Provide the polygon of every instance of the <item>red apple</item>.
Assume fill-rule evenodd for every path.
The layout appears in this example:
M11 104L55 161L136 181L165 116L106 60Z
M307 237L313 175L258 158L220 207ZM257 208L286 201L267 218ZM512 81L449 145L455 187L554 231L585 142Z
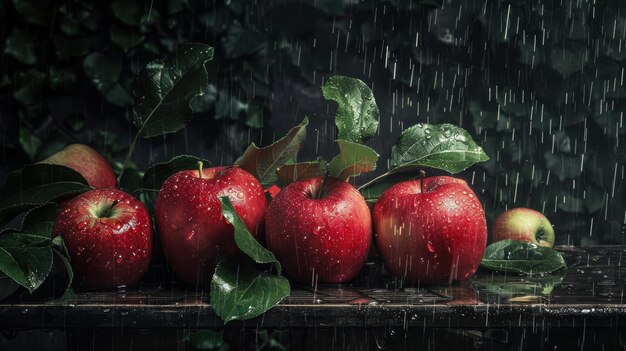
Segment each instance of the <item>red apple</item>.
M44 163L62 165L73 169L83 176L90 186L94 188L114 188L116 185L116 178L111 166L107 160L102 155L92 148L86 145L80 144L71 144L41 162Z
M267 203L263 188L255 177L239 167L216 167L205 169L177 172L165 181L157 197L155 210L157 226L161 242L164 248L166 259L180 280L188 284L207 285L210 281L216 265L221 257L237 254L239 251L234 240L233 227L223 218L219 197L228 196L237 212L256 239L261 241L264 215Z
M69 201L57 216L53 229L53 237L62 236L69 252L76 279L86 286L98 288L111 288L116 286L133 284L140 280L149 265L153 246L153 232L149 215L142 203L127 193L113 189L98 189L86 192Z
M356 276L366 261L372 241L371 222L370 211L363 197L351 184L335 178L317 177L294 182L282 189L269 205L266 217L265 233L267 246L277 257L282 264L287 276L301 283L338 283L350 280Z
M482 205L464 180L446 176L439 176L398 183L385 191L374 206L373 217L377 247L387 266L392 273L411 283L419 282L425 284L449 283L455 280L463 280L472 276L479 266L486 246L487 234L486 220Z
M526 242L532 242L539 246L547 247L551 248L554 244L555 238L555 232L549 220L541 213L532 209L526 208L515 208L501 214L495 221L493 225L493 242L508 239Z

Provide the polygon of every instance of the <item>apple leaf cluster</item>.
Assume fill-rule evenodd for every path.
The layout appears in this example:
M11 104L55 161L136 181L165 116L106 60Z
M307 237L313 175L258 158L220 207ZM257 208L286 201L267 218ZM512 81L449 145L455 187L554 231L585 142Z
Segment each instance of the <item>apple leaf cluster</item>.
M0 232L0 283L0 299L5 298L17 291L20 286L25 288L31 293L43 285L52 269L55 258L67 268L68 274L67 284L64 288L69 288L73 276L69 261L69 256L61 237L51 238L52 228L59 209L57 205L52 202L33 208L24 215L19 228L6 228Z
M533 243L524 242L507 239L490 244L487 248L481 263L481 267L502 272L510 272L531 275L538 275L551 273L567 267L562 255L557 251L553 249L545 247L541 247Z

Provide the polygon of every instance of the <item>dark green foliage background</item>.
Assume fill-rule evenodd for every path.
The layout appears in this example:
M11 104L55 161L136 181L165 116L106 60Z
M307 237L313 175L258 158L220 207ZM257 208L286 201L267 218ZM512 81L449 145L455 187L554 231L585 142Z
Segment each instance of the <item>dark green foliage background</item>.
M624 184L626 91L623 84L626 53L626 6L619 1L511 1L443 0L341 1L323 0L132 1L104 2L71 0L62 2L0 0L0 175L47 156L73 141L87 143L102 151L119 168L135 130L130 121L134 75L149 61L169 55L180 42L203 42L215 47L215 59L207 64L210 83L204 96L192 102L196 116L183 132L140 142L133 158L139 173L155 162L164 161L177 154L193 154L217 164L231 164L251 141L267 145L309 115L312 127L299 161L325 156L328 160L336 153L334 117L336 105L322 98L320 87L325 78L335 73L360 78L372 87L380 110L380 132L367 143L381 154L378 171L386 170L391 147L402 129L417 123L451 123L466 128L492 159L461 174L481 197L490 220L507 208L526 206L541 210L554 222L559 244L625 243L626 188Z

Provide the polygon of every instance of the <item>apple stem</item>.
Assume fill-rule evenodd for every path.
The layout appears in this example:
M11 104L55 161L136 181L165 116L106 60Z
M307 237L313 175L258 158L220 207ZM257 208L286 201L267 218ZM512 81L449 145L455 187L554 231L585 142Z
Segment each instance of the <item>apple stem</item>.
M115 207L119 202L117 199L113 201L112 204L106 207L105 208L98 217L101 218L109 218L112 214L113 210Z
M203 163L202 161L198 161L197 166L198 164L198 170L199 178L203 178Z
M424 170L420 170L419 172L420 176L420 192L423 193L423 182L426 175L426 172Z

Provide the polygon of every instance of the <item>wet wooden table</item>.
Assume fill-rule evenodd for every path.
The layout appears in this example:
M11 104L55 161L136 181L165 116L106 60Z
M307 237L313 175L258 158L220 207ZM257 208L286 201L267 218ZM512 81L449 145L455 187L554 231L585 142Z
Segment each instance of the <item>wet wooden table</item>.
M294 285L291 296L263 315L253 320L229 323L229 326L256 326L260 328L311 327L394 327L406 329L410 327L461 328L543 328L547 327L568 328L594 327L601 328L623 328L626 321L626 306L624 298L624 288L626 284L626 246L598 246L589 248L557 247L565 254L568 269L553 275L531 278L480 271L472 280L448 286L426 287L400 287L398 281L384 274L382 264L371 261L353 284L319 286L315 289ZM189 290L175 284L115 291L77 293L72 296L46 302L0 303L0 329L107 328L207 328L224 326L208 302L208 292Z

